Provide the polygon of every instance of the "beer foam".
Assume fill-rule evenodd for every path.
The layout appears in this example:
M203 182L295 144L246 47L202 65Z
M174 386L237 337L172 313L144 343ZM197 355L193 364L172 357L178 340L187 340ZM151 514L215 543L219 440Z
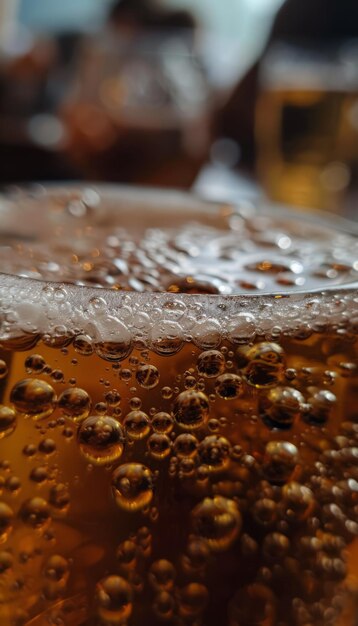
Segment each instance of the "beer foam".
M327 220L263 206L256 208L246 203L236 206L211 204L179 192L163 192L106 186L91 188L39 186L29 191L15 190L0 199L1 228L0 263L1 335L4 339L22 334L47 334L53 337L83 334L96 343L107 342L130 344L134 341L141 341L164 353L166 342L173 346L192 340L202 347L215 347L224 337L235 343L250 341L256 336L286 333L297 334L329 326L357 328L358 237L353 232L355 227L335 219Z

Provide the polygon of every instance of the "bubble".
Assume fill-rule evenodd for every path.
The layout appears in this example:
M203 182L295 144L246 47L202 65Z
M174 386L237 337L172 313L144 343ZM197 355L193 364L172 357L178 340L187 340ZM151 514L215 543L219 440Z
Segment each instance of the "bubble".
M211 473L223 471L228 467L230 460L230 453L231 447L229 442L226 438L215 435L211 435L206 437L200 444L198 450L201 463L206 467L207 471L211 472Z
M220 344L222 337L222 330L220 324L217 320L213 319L206 319L196 323L193 330L193 339L196 345L202 349L207 350L217 348Z
M25 456L30 457L34 456L36 453L36 446L33 444L28 444L26 445L25 445L22 451Z
M123 567L127 570L131 570L135 569L137 562L137 546L135 542L130 540L126 540L119 545L116 552L116 558L119 563Z
M0 502L0 542L5 542L9 534L12 529L14 514L13 510L4 502Z
M11 553L6 551L2 551L1 553L0 551L0 575L11 568L12 568L14 559ZM0 528L0 532L1 534L1 530Z
M184 343L183 338L183 333L180 325L176 322L166 320L154 325L151 331L151 342L153 350L158 354L165 356L173 355L180 351Z
M39 379L23 379L14 385L11 391L10 399L15 407L16 411L25 415L33 417L35 419L41 419L49 416L54 411L56 399L56 395L54 389L47 383Z
M174 616L175 606L175 601L172 595L165 591L160 591L155 597L153 601L152 607L154 615L161 621L172 621Z
M94 350L93 341L89 336L85 335L79 335L74 338L73 345L77 353L81 354L83 356L89 356L93 354Z
M0 359L0 379L1 379L5 378L8 372L8 368L7 364L4 360Z
M128 333L128 338L122 341L112 342L106 342L96 343L95 348L97 355L103 359L110 362L122 361L129 355L132 349L132 345L131 341L129 337L129 332L125 331Z
M44 466L39 466L32 469L29 476L30 480L31 480L39 484L47 480L48 478L48 472L46 467Z
M49 506L46 500L40 497L33 497L33 498L26 500L23 504L20 510L20 515L22 520L26 525L31 527L35 529L42 529L46 527L50 521L50 513Z
M153 588L157 591L169 591L173 589L176 575L176 571L174 567L170 561L163 559L156 561L151 565L148 576L149 582Z
M236 594L229 604L229 626L242 626L247 624L258 626L274 626L276 623L276 602L275 597L272 592L267 586L258 583L254 583L241 588Z
M196 437L189 433L184 433L179 435L176 438L174 442L174 451L176 455L180 458L191 458L196 455L199 443Z
M290 547L290 541L286 536L281 533L274 532L267 535L266 536L263 541L263 555L270 560L280 561L288 554Z
M21 487L21 483L20 479L16 476L11 476L6 480L5 484L5 488L9 491L13 493L16 493Z
M59 483L55 485L50 489L49 499L49 503L55 508L59 511L65 512L68 508L70 503L70 496L68 488L65 484Z
M172 398L173 394L173 389L170 387L166 386L162 388L161 393L162 397L167 400Z
M120 404L121 398L121 397L118 391L114 389L110 391L105 394L105 400L107 403L109 407L116 407Z
M47 438L39 442L39 451L43 453L44 454L49 455L56 451L56 444L54 440L49 438Z
M331 392L327 390L319 390L310 397L308 399L308 409L306 417L309 421L315 424L323 424L328 421L328 420L337 400L335 395Z
M159 460L163 459L170 455L172 443L168 436L162 433L153 433L149 438L147 444L148 449L152 457Z
M191 389L195 387L196 383L196 379L195 377L190 375L186 375L184 379L184 385L186 389Z
M16 413L12 408L5 405L0 405L0 439L4 438L4 437L9 435L15 430L16 426Z
M288 428L300 417L304 401L303 395L296 389L289 387L276 387L268 391L267 395L260 397L260 411L270 426L280 428Z
M153 365L147 364L139 367L136 373L136 379L140 386L146 389L151 389L157 386L159 382L160 376L158 369Z
M248 313L237 313L235 317L229 324L228 328L230 341L236 344L243 344L251 342L255 337L257 324L255 318L252 314ZM250 284L246 283L246 285L242 285L243 288L247 287L252 288L257 288L255 284Z
M285 441L271 441L266 446L263 464L263 471L265 476L271 483L282 484L291 478L297 465L299 456L296 446L289 442Z
M259 388L274 386L283 378L286 366L286 358L283 350L278 344L272 343L264 342L255 345L247 351L247 355L248 363L244 372L246 381L252 386Z
M282 487L282 506L284 510L284 514L287 521L295 523L304 521L312 514L315 504L313 493L309 488L294 481L291 481Z
M51 377L55 382L59 382L63 380L64 376L62 371L58 369L56 369L52 371L50 375Z
M174 421L171 415L165 412L158 412L153 416L151 424L154 431L159 433L168 434L173 430L174 425Z
M130 369L126 368L124 368L120 371L119 375L122 381L129 381L132 377L132 373Z
M210 350L204 352L199 355L197 363L197 369L199 374L207 378L212 378L217 376L221 374L225 371L225 359L222 353L216 350Z
M277 519L278 515L278 509L277 505L275 501L269 498L260 498L253 503L251 511L253 517L256 522L264 527L268 527L273 525Z
M53 581L59 582L63 580L68 578L69 572L69 563L65 558L60 555L52 555L47 561L44 570L44 575L48 580Z
M231 547L240 532L242 523L241 519L241 515L234 501L220 496L212 498L206 498L194 508L192 514L194 530L206 541L210 549L215 552L219 552L224 551Z
M208 564L210 557L210 550L205 540L195 536L190 539L187 547L186 552L183 556L182 561L183 569L188 573L195 573L202 572Z
M108 416L92 416L85 419L79 427L77 435L80 450L84 457L88 460L99 465L110 463L119 459L122 455L124 447L124 438L123 431L119 423L114 419Z
M145 438L149 433L151 429L150 426L150 422L149 418L147 414L139 410L134 410L127 414L123 422L124 428L125 426L126 433L131 439L138 440Z
M42 356L38 354L34 354L29 356L25 359L25 367L28 373L33 373L31 372L39 373L43 371L46 366L46 364L45 360Z
M206 586L200 583L193 582L178 591L178 599L180 614L184 617L195 617L201 614L207 606L209 599L209 594Z
M143 465L136 463L128 463L119 467L113 472L112 479L112 491L116 502L119 507L129 512L137 512L148 506L152 500L153 496L153 480L151 472L148 468Z
M75 387L71 387L62 392L58 400L58 406L67 417L71 417L75 421L79 421L88 417L91 409L91 398L85 390Z
M179 394L174 403L173 410L174 416L179 426L188 430L193 430L202 427L207 423L209 416L209 402L207 396L201 392L193 390L186 390Z
M107 412L107 404L104 402L99 402L95 404L94 409L95 413L100 416L104 416Z
M217 378L215 385L215 390L217 395L221 398L228 400L235 399L241 396L243 392L243 382L241 377L235 374L226 373L222 375Z
M111 575L104 578L96 584L95 595L95 600L98 616L106 625L125 624L131 615L133 608L133 591L131 585L123 578L115 575Z
M337 556L329 555L323 551L317 553L316 557L315 568L319 576L323 576L325 580L331 580L338 581L342 580L346 577L347 573L347 565L341 557Z

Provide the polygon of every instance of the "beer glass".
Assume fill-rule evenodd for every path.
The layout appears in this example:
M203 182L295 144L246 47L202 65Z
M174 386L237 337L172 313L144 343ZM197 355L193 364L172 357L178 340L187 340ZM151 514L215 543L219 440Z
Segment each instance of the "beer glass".
M276 45L267 54L262 66L256 121L256 133L258 149L258 171L263 184L270 198L280 202L341 212L348 203L347 196L357 189L358 78L357 65L358 43L349 41L330 47L297 46L282 44Z
M235 206L212 204L182 193L114 187L38 186L28 190L13 190L1 198L0 297L1 324L0 487L0 626L155 626L162 624L181 626L356 626L358 599L358 414L357 410L358 242L356 226L342 221L242 204Z

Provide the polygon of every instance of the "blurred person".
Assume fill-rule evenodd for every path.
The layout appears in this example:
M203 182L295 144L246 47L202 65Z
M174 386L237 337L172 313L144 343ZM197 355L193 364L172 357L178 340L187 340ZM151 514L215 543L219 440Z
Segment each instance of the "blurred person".
M253 172L256 161L255 128L255 108L259 93L259 76L262 60L271 46L277 42L308 45L312 44L318 48L323 45L358 36L358 0L290 0L286 0L276 16L268 41L260 58L238 84L217 116L214 131L216 135L232 138L238 143L240 150L240 167Z

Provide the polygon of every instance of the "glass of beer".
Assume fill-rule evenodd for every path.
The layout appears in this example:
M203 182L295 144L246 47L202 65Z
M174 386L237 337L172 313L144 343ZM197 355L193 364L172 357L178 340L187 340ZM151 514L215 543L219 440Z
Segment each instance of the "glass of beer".
M347 195L357 191L358 155L357 148L358 126L358 43L348 41L329 48L307 47L281 44L272 47L267 54L261 69L261 83L256 115L256 132L258 151L258 173L270 198L285 203L340 212L349 205Z
M358 603L358 381L357 358L358 302L358 239L356 226L341 221L262 208L211 204L181 193L113 187L35 187L29 190L14 190L1 198L0 357L0 626L337 626L356 626Z

